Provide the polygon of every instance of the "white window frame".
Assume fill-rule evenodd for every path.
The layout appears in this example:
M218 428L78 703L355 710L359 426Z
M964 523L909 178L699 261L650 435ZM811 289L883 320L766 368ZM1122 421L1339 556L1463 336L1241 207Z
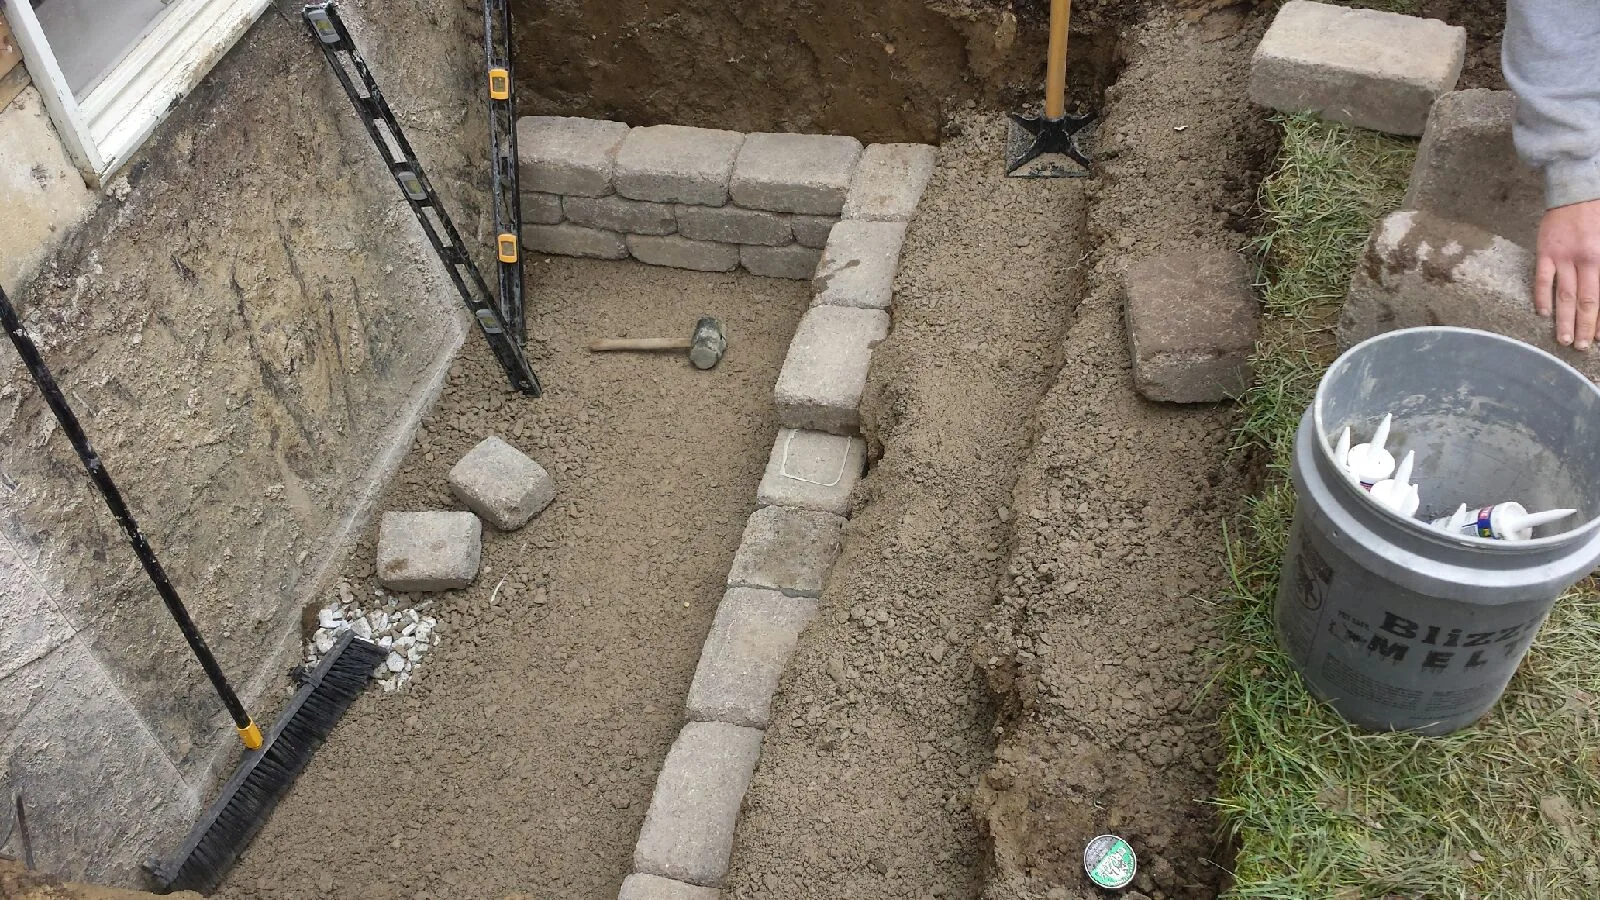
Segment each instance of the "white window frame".
M68 153L93 188L124 165L178 100L190 92L270 4L270 0L175 0L159 22L118 61L82 99L73 96L29 0L0 0L34 83Z

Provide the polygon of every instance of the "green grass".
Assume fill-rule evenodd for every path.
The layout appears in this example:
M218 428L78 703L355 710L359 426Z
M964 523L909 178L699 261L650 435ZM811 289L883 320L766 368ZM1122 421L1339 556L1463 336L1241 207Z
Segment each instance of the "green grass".
M1230 537L1229 564L1235 589L1229 613L1230 649L1220 682L1229 702L1221 724L1227 748L1217 802L1238 849L1230 898L1520 898L1600 898L1600 595L1588 584L1561 600L1499 706L1480 724L1444 738L1358 732L1308 695L1274 641L1270 610L1294 500L1287 473L1293 430L1334 350L1330 328L1367 235L1378 217L1399 205L1415 144L1293 116L1286 118L1278 168L1262 187L1265 320L1257 359L1258 383L1246 399L1239 444L1264 460L1265 482Z

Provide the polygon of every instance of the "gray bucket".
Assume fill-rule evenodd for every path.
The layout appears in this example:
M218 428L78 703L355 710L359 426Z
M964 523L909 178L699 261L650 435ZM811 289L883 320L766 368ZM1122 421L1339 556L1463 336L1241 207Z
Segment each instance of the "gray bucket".
M1548 353L1500 335L1463 328L1423 327L1386 333L1351 348L1328 369L1296 435L1292 473L1299 496L1275 605L1277 638L1312 691L1349 721L1364 728L1444 734L1470 724L1495 704L1558 596L1594 569L1600 558L1600 391L1582 374ZM1384 510L1335 465L1332 446L1347 424L1362 441L1387 412L1395 417L1387 447L1397 459L1414 449L1423 506L1414 521ZM1511 542L1435 531L1426 521L1451 514L1462 502L1474 508L1511 499L1531 509L1578 508L1577 516L1536 530L1531 541Z

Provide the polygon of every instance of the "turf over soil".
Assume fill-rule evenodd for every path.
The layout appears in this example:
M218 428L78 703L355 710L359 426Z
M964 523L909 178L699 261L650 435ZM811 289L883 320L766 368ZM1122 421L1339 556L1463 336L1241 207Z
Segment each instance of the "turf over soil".
M1272 132L1244 100L1245 65L1265 20L1237 6L1214 4L1181 12L1155 8L1106 54L1127 67L1105 101L1095 181L1022 182L1001 177L1004 119L975 107L941 118L939 168L911 228L897 286L896 329L876 355L863 415L875 462L859 493L844 553L787 672L739 827L727 897L1058 898L1093 896L1078 862L1084 841L1106 830L1129 837L1142 857L1138 889L1147 899L1214 897L1226 862L1215 844L1215 700L1203 692L1215 666L1212 603L1223 594L1221 525L1244 482L1227 455L1233 408L1149 405L1132 391L1117 278L1139 254L1241 245ZM807 293L801 284L560 259L535 265L529 284L535 362L551 393L539 402L507 397L482 342L474 336L379 509L454 508L443 474L477 440L497 433L554 468L560 496L527 530L486 536L485 569L472 588L433 597L444 640L404 691L360 699L221 892L224 897L615 897L662 759L682 720L682 701L775 430L770 387ZM729 360L708 375L666 358L590 358L580 344L596 334L678 333L703 311L723 315L733 336ZM342 571L357 595L372 595L373 526Z

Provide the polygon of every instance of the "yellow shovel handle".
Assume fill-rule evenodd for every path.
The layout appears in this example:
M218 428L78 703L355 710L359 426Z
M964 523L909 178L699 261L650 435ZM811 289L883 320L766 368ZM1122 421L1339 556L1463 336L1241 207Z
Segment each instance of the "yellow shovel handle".
M1059 120L1065 113L1066 67L1071 0L1051 0L1051 10L1047 66L1046 100L1045 113L1048 118Z

